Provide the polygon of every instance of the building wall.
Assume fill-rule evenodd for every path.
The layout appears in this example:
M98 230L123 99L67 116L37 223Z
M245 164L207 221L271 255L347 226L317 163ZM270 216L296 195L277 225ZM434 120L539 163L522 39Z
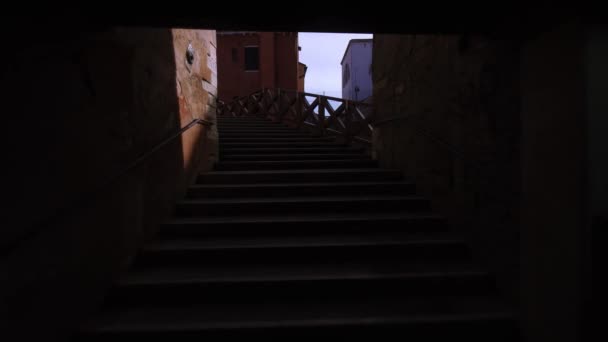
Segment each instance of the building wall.
M251 33L223 34L218 34L218 62L219 84L218 93L220 98L225 101L229 101L235 97L246 96L265 87L269 88L298 89L298 64L297 33L279 32L249 32ZM260 66L259 71L244 71L244 47L248 45L258 45L260 49ZM232 59L232 48L237 49L238 58L235 63Z
M3 95L13 100L5 104L7 127L13 127L3 136L14 145L5 156L7 179L11 180L2 193L13 200L4 215L1 236L0 339L63 341L79 322L97 309L108 286L125 270L141 242L154 235L159 223L170 215L175 201L180 198L199 171L210 167L216 155L217 135L214 128L195 127L155 154L144 164L123 175L110 185L106 184L140 156L196 118L214 120L216 84L213 84L215 32L197 30L139 29L112 29L94 32L67 31L50 27L36 38L36 44L20 44L12 34L1 32L3 41L14 47L1 55L3 65L12 65L0 71L3 82L12 86L3 89ZM187 65L185 55L190 41L194 49L193 65Z
M384 167L398 168L403 170L407 178L416 182L422 194L432 198L434 209L448 218L454 228L470 240L479 263L497 274L501 289L517 304L519 295L519 257L520 183L520 139L519 50L517 44L506 41L494 41L485 38L450 35L375 35L373 53L373 81L375 114L378 121L396 118L375 128L373 137L374 155Z
M254 92L260 89L262 80L260 71L245 71L245 67L244 50L245 46L260 46L260 38L257 34L247 33L242 34L218 34L217 38L218 82L218 94L219 98L225 101L231 100L235 97L245 96ZM232 49L236 49L236 60L233 60ZM262 64L262 59L259 63Z
M298 38L297 33L289 33L275 33L276 45L276 55L275 59L276 63L276 87L284 89L294 90L298 88L298 53Z
M353 65L352 72L354 81L352 85L351 99L361 101L372 95L372 90L373 90L371 66L372 66L372 43L358 43L353 46ZM355 86L359 86L359 93L355 92Z
M304 64L300 63L298 65L298 86L297 90L300 92L304 92L305 90L305 83L306 67Z
M277 81L277 73L278 69L276 55L277 42L276 41L276 34L273 32L258 32L260 40L259 60L260 64L259 72L261 82L254 91L263 88L274 88Z
M346 99L350 99L352 91L352 85L353 83L351 67L352 69L352 50L349 45L346 52L342 62L342 75L341 73L342 81L342 98ZM348 80L345 79L345 74L348 73Z
M351 44L344 59L344 64L348 63L351 75L349 81L345 84L343 84L343 98L361 101L372 95L373 87L371 67L372 65L372 59L373 43L367 43L357 42ZM359 92L355 92L355 87L359 86ZM345 65L342 66L344 72Z

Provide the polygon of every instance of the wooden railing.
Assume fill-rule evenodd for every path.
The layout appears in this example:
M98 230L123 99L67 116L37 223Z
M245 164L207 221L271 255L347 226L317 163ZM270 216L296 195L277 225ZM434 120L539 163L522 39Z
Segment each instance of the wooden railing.
M239 116L264 116L278 122L283 122L292 127L307 127L319 135L335 135L343 137L346 142L356 141L367 144L371 144L373 128L373 117L372 104L321 95L282 89L264 89L249 95L241 97L225 103L220 101L218 105L218 115Z

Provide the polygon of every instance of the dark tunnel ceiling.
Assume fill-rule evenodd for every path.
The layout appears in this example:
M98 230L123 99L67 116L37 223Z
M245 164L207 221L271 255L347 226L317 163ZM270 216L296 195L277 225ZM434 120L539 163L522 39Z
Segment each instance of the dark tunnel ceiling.
M79 27L84 31L112 26L145 27L172 27L229 30L268 31L380 33L485 33L510 36L515 36L539 31L575 13L573 9L562 9L551 6L540 8L509 6L498 6L494 3L483 7L479 5L467 7L463 5L454 6L449 8L444 5L435 5L413 6L409 3L376 6L363 9L348 9L337 12L333 9L316 10L314 5L287 6L285 14L281 15L276 11L245 10L239 9L228 12L211 9L203 3L189 3L188 8L184 10L179 6L173 6L162 13L132 13L117 10L110 15L103 13L74 13L62 11L54 15L31 15L6 17L3 26L18 24L25 29L32 24L36 27ZM24 21L31 24L24 27Z

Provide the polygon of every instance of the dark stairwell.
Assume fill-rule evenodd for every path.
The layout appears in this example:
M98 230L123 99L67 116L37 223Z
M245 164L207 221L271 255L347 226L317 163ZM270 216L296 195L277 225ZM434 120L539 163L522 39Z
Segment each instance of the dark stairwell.
M600 257L606 234L606 97L606 32L602 19L570 9L495 6L478 16L479 8L417 8L411 3L405 16L391 4L373 4L369 10L327 15L305 12L283 16L229 10L224 16L188 3L190 13L157 15L116 13L97 19L65 12L55 15L2 18L1 76L5 124L5 199L0 268L0 339L4 341L85 339L156 334L147 320L170 317L154 329L183 333L184 338L197 329L209 336L255 332L261 334L333 334L401 332L483 336L494 325L493 339L519 331L530 341L605 341L601 319L604 301ZM191 66L187 59L188 41L199 41L200 33L177 33L168 27L288 31L372 32L386 35L387 68L400 67L375 81L390 91L374 130L378 136L371 160L359 140L347 146L325 147L333 141L283 127L265 133L301 140L287 152L265 144L245 152L237 145L222 151L220 168L194 180L217 160L216 139L214 121L213 87L199 89L202 79L214 83L205 58L213 53L197 45ZM451 129L430 132L443 139L466 142L462 160L447 158L416 127L444 128L446 108L460 115L469 131ZM480 152L499 155L509 149L515 150L512 161L478 179L474 173L460 173L462 165L479 161ZM487 44L505 40L515 49L481 68ZM514 83L518 109L509 112L500 100L505 88L491 86L509 78ZM441 35L454 32L450 39L414 39L421 53L410 53L408 42L397 34L427 33ZM489 145L497 149L477 149L479 140L496 141L491 132L514 133L512 143ZM467 58L461 69L451 63L424 65L429 58L446 57L451 61ZM505 194L519 194L507 211L493 204ZM521 218L514 225L490 225L506 212ZM489 80L489 92L479 94L472 91L480 79ZM256 306L266 311L234 311L225 305ZM399 114L430 115L406 124ZM470 210L483 207L497 209L475 217ZM204 317L195 325L176 314ZM414 87L394 85L406 79L421 82ZM289 169L267 173L263 168L282 165ZM333 197L321 206L306 199ZM206 226L200 227L196 213L205 213ZM402 51L421 64L404 63ZM503 171L515 183L500 183ZM305 180L290 180L296 169ZM502 239L505 235L520 236L521 240ZM220 121L220 129L228 129L231 123ZM213 306L219 315L205 316ZM517 68L504 68L504 58ZM506 123L513 131L496 129ZM486 188L475 196L467 191ZM111 323L122 314L122 324ZM230 171L244 176L237 181ZM282 320L292 325L271 325Z
M428 200L417 195L413 184L404 178L399 170L382 169L360 149L336 142L333 137L320 137L267 120L262 116L240 117L218 116L220 160L212 171L200 175L184 200L178 203L174 218L163 224L156 239L145 245L128 273L108 294L104 308L82 330L78 341L124 341L136 339L159 338L174 341L192 341L207 338L321 338L405 338L417 340L462 339L469 341L517 341L519 328L516 313L497 292L494 276L473 264L467 243L451 232L446 222L432 211Z

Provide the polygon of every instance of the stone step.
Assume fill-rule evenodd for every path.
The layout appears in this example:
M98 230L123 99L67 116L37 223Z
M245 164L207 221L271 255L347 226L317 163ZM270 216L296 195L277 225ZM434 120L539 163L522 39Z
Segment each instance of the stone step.
M373 168L355 168L351 169L316 169L294 170L267 170L245 171L214 171L199 175L197 179L198 183L232 184L263 183L308 182L343 182L364 181L368 182L372 181L395 181L402 180L403 176L400 170L392 170Z
M266 197L305 196L341 195L362 196L379 194L390 195L413 195L415 192L415 184L407 182L347 182L343 183L288 183L266 184L203 184L195 185L189 188L187 198L211 198L258 197L262 194Z
M216 164L214 169L218 171L257 170L276 170L299 169L318 169L329 168L333 169L344 168L371 168L379 166L375 160L355 159L343 159L341 160L307 160L285 161L222 161Z
M430 202L422 197L414 196L397 196L381 195L369 196L328 196L284 197L232 198L188 199L176 203L175 215L181 217L205 216L246 215L268 215L276 212L284 214L327 213L378 212L422 212L430 210Z
M348 214L326 213L320 214L310 213L303 215L284 215L278 213L273 215L206 217L174 218L162 224L158 237L164 238L219 237L250 236L265 237L299 237L320 236L336 234L360 234L369 235L383 233L405 233L412 234L419 233L444 232L448 230L445 219L437 215L417 213L362 213Z

